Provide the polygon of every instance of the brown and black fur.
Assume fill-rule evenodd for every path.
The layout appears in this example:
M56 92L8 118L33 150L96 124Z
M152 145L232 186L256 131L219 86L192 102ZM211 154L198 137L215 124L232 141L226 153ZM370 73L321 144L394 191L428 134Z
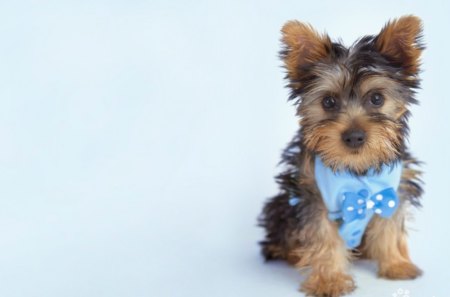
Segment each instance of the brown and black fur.
M408 133L409 106L416 103L415 90L419 88L419 77L420 55L423 49L421 20L414 16L405 16L387 23L378 35L362 37L348 49L340 43L331 41L328 36L319 34L310 26L296 21L288 21L282 29L282 42L284 47L280 55L287 71L288 86L291 90L290 99L295 100L300 120L300 129L283 153L281 162L286 168L276 179L280 187L280 193L267 202L259 221L266 231L266 238L261 244L265 259L284 259L298 268L311 267L311 271L301 288L307 294L317 296L340 296L352 291L355 286L352 278L348 273L348 265L351 258L362 257L377 260L379 268L379 276L391 279L411 279L420 275L421 271L410 261L406 240L405 220L409 205L419 207L422 191L418 161L409 154L405 144ZM320 156L325 164L334 170L349 170L357 175L361 175L371 168L379 169L381 165L402 161L403 166L402 179L398 192L401 203L395 215L388 219L374 217L367 228L361 245L353 251L348 251L338 233L338 223L329 219L314 177L314 159L316 155ZM367 135L363 147L349 148L342 140L342 134L349 129L362 129ZM331 95L338 104L335 109L326 109L323 105L323 99ZM373 105L371 100L375 92L384 99L382 106ZM300 197L300 202L291 207L288 202L291 197Z

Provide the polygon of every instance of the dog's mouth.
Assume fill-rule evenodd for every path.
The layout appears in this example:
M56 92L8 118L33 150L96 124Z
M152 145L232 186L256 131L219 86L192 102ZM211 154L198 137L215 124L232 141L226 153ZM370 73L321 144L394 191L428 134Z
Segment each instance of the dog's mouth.
M371 169L377 170L381 169L383 165L392 163L400 157L400 152L397 150L391 150L386 148L391 146L381 141L382 145L374 146L369 143L364 144L358 147L350 147L343 145L336 145L335 147L324 150L319 150L318 153L325 164L335 171L348 170L359 175L364 174Z
M403 144L402 135L398 124L391 121L386 121L381 123L376 123L370 122L364 125L357 126L353 125L346 125L340 122L327 122L327 126L323 124L304 129L304 143L307 148L321 157L324 163L335 171L340 170L349 170L356 173L361 174L366 172L372 168L376 170L380 168L385 164L389 164L398 159L401 155Z
M362 148L354 148L352 149L348 149L349 154L354 155L358 155L362 153Z
M380 138L376 139L368 133L350 133L351 135L342 136L341 139L333 138L323 138L317 142L314 150L321 158L325 164L335 171L345 170L349 170L357 174L364 174L371 169L377 170L382 168L383 164L390 164L399 158L401 154L400 146L396 143L391 142L387 139ZM348 137L354 137L350 141Z

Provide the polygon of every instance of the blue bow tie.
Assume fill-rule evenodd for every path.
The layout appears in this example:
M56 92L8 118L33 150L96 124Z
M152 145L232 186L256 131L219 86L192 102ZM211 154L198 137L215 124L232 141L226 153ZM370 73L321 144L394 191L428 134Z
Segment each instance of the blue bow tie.
M392 216L396 210L399 202L396 193L393 188L388 188L369 197L369 192L365 189L360 190L358 193L350 192L346 192L343 194L342 209L342 219L346 222L350 222L358 219L362 220L367 216L375 213L384 218L388 218Z
M351 249L356 248L360 243L364 234L365 229L372 218L376 214L383 218L391 217L395 212L399 205L399 200L397 196L396 191L400 183L402 168L401 162L388 165L383 165L380 171L376 172L372 168L365 176L357 176L347 171L343 171L333 172L329 167L325 166L320 157L316 156L315 161L315 174L316 182L321 194L324 203L328 210L328 216L330 220L337 220L342 219L343 221L339 228L339 233L343 239L347 247ZM291 199L288 203L296 202Z

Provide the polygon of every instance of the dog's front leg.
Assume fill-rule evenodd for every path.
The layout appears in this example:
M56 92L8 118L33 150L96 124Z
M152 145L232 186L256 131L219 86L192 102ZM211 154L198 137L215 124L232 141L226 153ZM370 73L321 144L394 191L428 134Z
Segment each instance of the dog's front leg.
M361 250L366 257L377 260L379 268L378 273L380 277L391 279L413 279L421 275L422 271L415 265L410 260L406 239L406 232L404 224L405 218L405 212L404 207L400 207L394 216L388 219L384 219L379 217L374 217L366 231L365 238Z
M300 259L295 267L302 268L306 266L311 266L311 271L308 277L301 286L301 290L309 295L316 296L338 297L347 294L354 290L355 286L352 277L347 273L349 264L349 254L342 239L339 235L336 223L329 220L326 215L325 211L318 218L313 220L306 226L303 229L301 241L306 245L294 251Z

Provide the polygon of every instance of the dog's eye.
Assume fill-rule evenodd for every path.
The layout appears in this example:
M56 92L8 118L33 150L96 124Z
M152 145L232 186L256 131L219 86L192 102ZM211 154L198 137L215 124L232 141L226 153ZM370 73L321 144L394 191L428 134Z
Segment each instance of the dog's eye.
M333 110L337 109L338 106L337 101L333 96L327 96L322 99L322 105L325 110Z
M377 107L381 107L383 105L384 101L384 97L379 93L373 93L370 97L370 102L373 106Z

